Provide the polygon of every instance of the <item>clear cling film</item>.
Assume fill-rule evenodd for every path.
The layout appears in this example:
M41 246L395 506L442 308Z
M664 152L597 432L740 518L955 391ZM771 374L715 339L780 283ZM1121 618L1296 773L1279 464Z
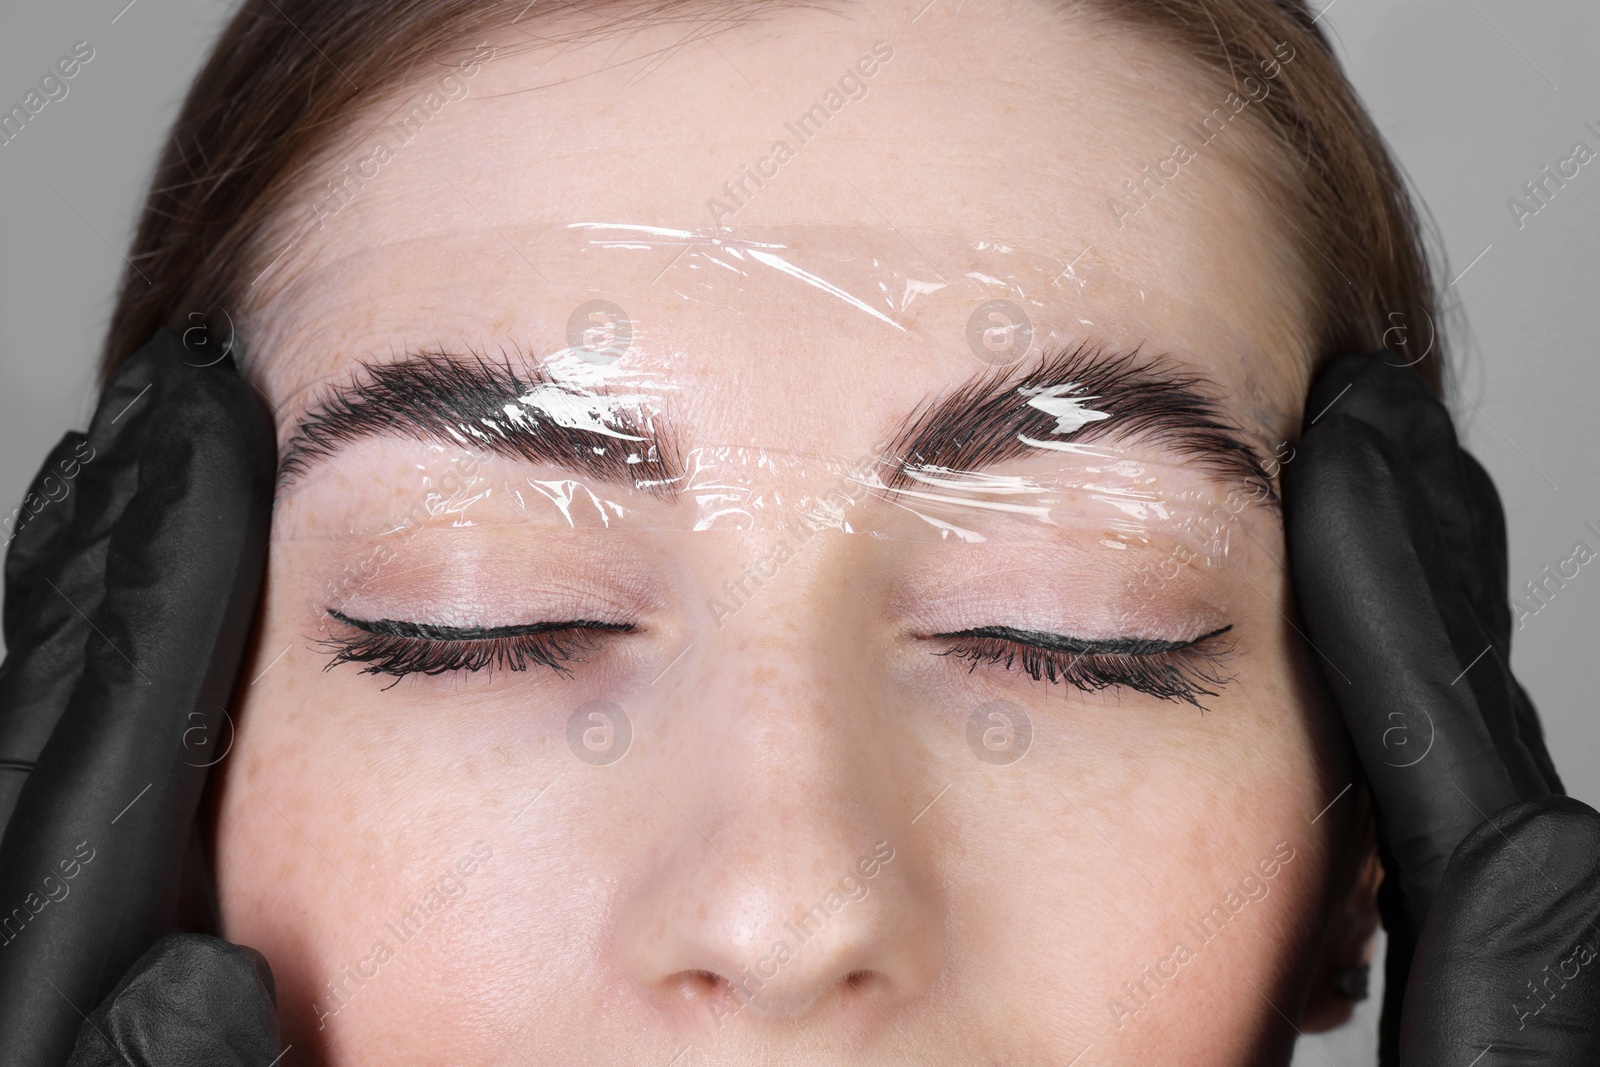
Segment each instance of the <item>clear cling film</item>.
M1029 632L1114 640L1138 633L1179 644L1228 627L1222 613L1208 608L1206 576L1224 568L1238 576L1263 552L1276 563L1277 474L1293 448L1275 437L1283 416L1182 371L1183 336L1147 327L1140 311L1171 321L1167 299L1120 278L1091 255L1069 255L935 232L825 226L703 231L590 221L512 235L571 310L567 319L463 348L403 335L324 376L285 404L274 538L279 552L307 551L325 574L308 605L324 642L350 633L350 619L422 620L432 634L518 631L498 644L446 643L471 654L578 657L630 613L597 610L594 589L581 597L549 576L584 567L635 602L668 596L650 559L694 560L705 622L753 634L772 624L772 583L814 581L813 571L865 567L846 588L909 633L955 628L957 614L927 617L928 606L972 603L969 617L1013 615L986 592L1002 588L1037 605ZM399 674L422 631L350 638L360 650ZM913 559L942 586L866 591L860 584ZM972 670L1032 646L981 635L959 652ZM1093 646L1026 652L1018 667L1045 678ZM520 632L526 619L566 613L590 620L560 639ZM883 361L907 367L892 398L880 382ZM818 342L859 358L807 359ZM1241 336L1234 357L1247 367L1260 354ZM824 611L845 603L819 593Z
M1255 426L1234 426L1218 414L1220 398L1152 367L1161 354L1145 344L1136 309L1164 302L1087 258L938 233L818 226L741 230L691 230L594 221L540 229L528 236L540 273L568 291L572 316L545 331L457 351L411 341L365 357L357 371L329 375L292 400L281 466L277 538L400 537L420 526L564 526L577 530L769 532L800 527L887 540L970 545L1041 544L1070 530L1114 553L1159 541L1176 546L1169 557L1212 566L1239 550L1245 520L1276 507L1275 476L1289 446L1271 441L1275 413L1263 410ZM726 368L707 365L708 347L735 345L765 365L789 359L792 335L824 325L874 358L900 351L932 352L969 379L892 420L871 421L872 393L848 368L826 380L797 361L786 368L793 392L756 405ZM770 429L799 412L825 422L836 447L825 453L791 447ZM735 405L749 436L739 443L703 441L695 430ZM375 443L399 435L416 443L399 453ZM1097 309L1119 307L1114 331ZM1241 338L1238 358L1254 354Z

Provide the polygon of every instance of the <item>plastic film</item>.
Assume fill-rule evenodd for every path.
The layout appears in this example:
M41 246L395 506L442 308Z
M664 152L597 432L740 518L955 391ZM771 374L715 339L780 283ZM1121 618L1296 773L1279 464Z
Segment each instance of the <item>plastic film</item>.
M422 527L523 527L696 533L805 530L926 544L1041 546L1068 535L1109 552L1156 548L1185 567L1225 565L1249 538L1244 519L1273 505L1272 477L1284 451L1270 442L1271 412L1247 412L1237 470L1220 470L1193 438L1151 432L1135 387L1096 366L1105 349L1138 353L1161 301L1082 254L1075 257L938 233L813 226L759 232L697 231L607 222L584 222L520 234L571 316L471 353L415 352L318 383L285 450L285 482L275 537L403 539ZM829 452L767 440L754 416L744 443L706 443L696 430L741 400L742 383L725 369L730 350L783 351L796 333L896 351L915 350L984 387L986 400L962 422L958 403L933 398L895 424L841 427ZM848 396L861 380L847 360L836 382L803 382L819 395ZM384 485L383 492L340 492L332 503L313 488L326 479ZM373 435L347 425L381 409L385 432ZM400 459L376 441L399 434L416 442Z

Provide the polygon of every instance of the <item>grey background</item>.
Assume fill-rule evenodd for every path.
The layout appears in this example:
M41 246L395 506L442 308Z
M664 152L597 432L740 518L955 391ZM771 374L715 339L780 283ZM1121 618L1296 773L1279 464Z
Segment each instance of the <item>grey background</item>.
M1448 257L1454 352L1457 382L1450 398L1470 446L1496 479L1508 510L1512 589L1570 555L1578 539L1600 550L1600 537L1583 526L1600 520L1600 362L1595 353L1596 276L1600 273L1600 159L1590 164L1519 230L1506 204L1543 166L1568 156L1576 139L1600 152L1600 94L1600 5L1588 0L1529 4L1516 0L1337 0L1320 8L1356 86L1437 221ZM0 103L13 105L75 41L89 40L96 56L0 155L0 512L16 507L37 465L64 428L83 428L93 405L93 364L155 156L187 85L234 5L232 0L9 3L0 14ZM1585 567L1515 638L1514 666L1542 712L1552 750L1572 795L1600 806L1600 719L1596 716L1594 638L1600 634L1600 564ZM1301 1045L1296 1064L1368 1064L1375 1025L1370 1000L1350 1027Z

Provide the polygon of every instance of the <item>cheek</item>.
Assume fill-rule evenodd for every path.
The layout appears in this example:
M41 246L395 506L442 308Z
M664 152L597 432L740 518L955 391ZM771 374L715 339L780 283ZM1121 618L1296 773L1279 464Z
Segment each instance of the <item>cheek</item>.
M255 677L233 709L238 735L216 785L213 857L223 936L261 951L273 966L284 1038L331 1062L500 1062L504 1047L462 1018L462 1000L471 1000L503 1021L537 1019L560 1005L592 961L593 932L603 928L599 890L641 846L623 843L629 821L611 816L648 807L648 800L572 756L567 739L567 705L535 694L519 705L478 706L469 682L460 702L393 691L349 668L323 674L314 613L282 592L270 600L246 679ZM440 878L460 884L453 894L440 888Z
M1254 1061L1264 1047L1285 1047L1295 1036L1277 1012L1296 1019L1314 957L1347 813L1339 806L1312 822L1349 778L1331 713L1318 704L1320 688L1290 644L1275 640L1252 652L1237 681L1203 718L1191 708L1107 704L1057 721L1040 716L1028 779L993 785L994 793L956 834L962 841L986 843L968 868L968 899L952 904L951 914L964 924L968 952L984 972L979 987L1007 988L1012 1011L1042 1040L1038 1020L1049 1020L1062 1036L1082 1035L1108 1063L1171 1062L1220 1065ZM1277 874L1265 879L1258 864L1265 858L1277 862Z
M943 940L949 1015L1026 1061L1067 1062L1091 1040L1106 1062L1240 1063L1289 1034L1273 1006L1295 1017L1321 916L1342 808L1311 822L1347 779L1331 716L1312 704L1316 670L1271 604L1240 623L1254 638L1232 684L1205 714L1185 705L1010 684L1002 692L1032 716L1032 748L1013 764L976 759L961 715L935 712L971 703L970 676L951 671L951 693L914 701L879 669L830 679L851 715L806 711L804 667L820 647L746 619L780 597L775 588L739 619L744 685L713 701L690 656L680 705L638 708L636 752L613 766L588 765L569 748L568 711L590 697L580 674L558 698L529 679L494 703L470 682L444 700L405 681L390 693L348 667L322 674L314 610L269 583L268 609L236 714L238 737L220 778L214 851L225 936L264 952L274 967L286 1040L350 1062L496 1062L504 1047L460 1015L466 999L512 1030L526 1053L556 1056L588 1003L634 1003L606 947L631 929L618 916L674 862L674 849L704 841L675 808L710 795L723 822L694 816L744 867L797 856L797 842L855 838L821 825L815 783L839 785L854 752L879 752L853 791L834 789L846 809L892 792L897 858L860 908L899 900L893 879L917 870ZM774 733L760 776L722 754L749 721L811 724L809 735ZM658 925L683 927L718 900L684 894L684 911L648 910ZM435 887L478 847L484 849L457 900ZM707 703L743 711L708 735ZM728 862L707 850L693 883ZM1279 874L1263 880L1257 863L1278 849ZM1258 901L1239 888L1247 874L1268 886ZM622 1018L619 1046L639 1019Z

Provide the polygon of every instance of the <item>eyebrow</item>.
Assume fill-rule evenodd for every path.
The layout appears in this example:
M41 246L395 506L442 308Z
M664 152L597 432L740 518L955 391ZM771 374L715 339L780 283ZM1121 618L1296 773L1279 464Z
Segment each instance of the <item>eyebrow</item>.
M344 446L364 438L392 436L482 450L506 458L555 465L606 483L623 484L672 500L682 468L673 439L647 409L649 397L620 395L605 389L590 390L552 376L546 368L536 366L519 373L508 360L494 361L476 353L466 355L435 350L408 354L398 361L363 363L352 380L326 391L299 421L284 448L278 472L279 489L287 486Z
M995 368L921 404L891 433L888 455L896 458L884 480L890 490L909 487L917 469L979 470L1014 459L1038 456L1043 449L1073 450L1077 446L1104 440L1142 439L1192 462L1218 480L1240 484L1272 507L1279 505L1278 493L1260 455L1225 412L1225 393L1215 381L1166 355L1111 350L1093 341L1043 352L1036 361Z
M891 492L913 486L918 469L979 470L1055 448L1067 451L1095 441L1141 439L1191 461L1219 480L1246 486L1261 500L1277 507L1278 493L1262 459L1225 412L1225 393L1213 380L1168 356L1112 350L1097 341L1046 351L1031 363L996 367L920 404L888 434L883 485ZM350 381L326 391L299 422L282 452L278 481L282 489L348 444L364 438L395 436L467 448L476 446L506 458L555 465L601 482L626 485L666 500L674 500L685 470L669 424L646 410L641 397L621 398L603 389L584 390L536 366L519 373L508 361L431 349L395 361L364 363Z

